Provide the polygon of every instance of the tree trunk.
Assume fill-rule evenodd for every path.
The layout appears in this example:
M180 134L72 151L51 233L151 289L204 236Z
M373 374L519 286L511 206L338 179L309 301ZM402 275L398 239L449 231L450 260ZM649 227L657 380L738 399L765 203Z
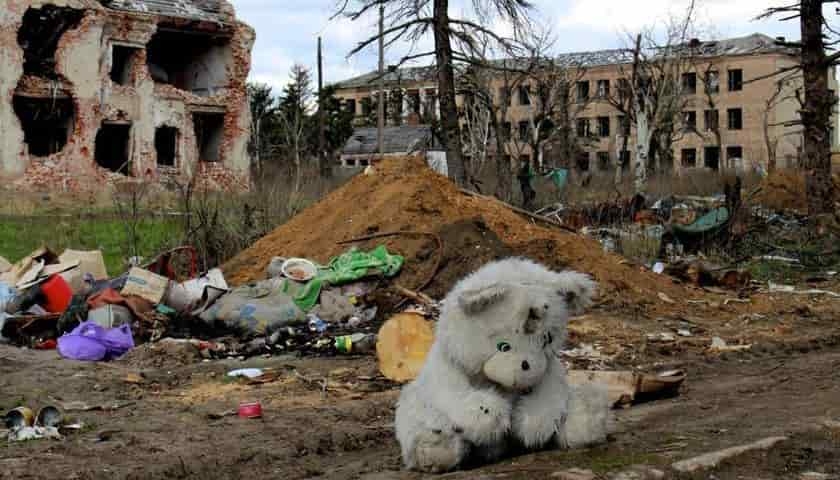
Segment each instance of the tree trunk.
M637 135L634 165L634 172L635 176L634 185L635 193L643 193L646 188L647 180L647 171L651 137L651 132L646 112L642 108L638 99L635 106L636 112L636 117Z
M822 0L802 0L800 16L802 45L802 65L804 80L804 105L800 114L804 129L804 153L805 181L809 214L829 213L833 211L833 185L831 177L831 161L830 128L833 95L828 86L828 69L823 42L823 28Z
M764 113L763 131L765 144L767 152L767 172L770 173L774 172L776 168L776 142L771 138L770 129L770 106L769 104Z
M436 53L436 59L438 74L438 90L442 130L447 156L448 174L455 183L462 186L466 185L466 174L462 154L460 131L456 101L452 50L449 35L448 0L434 0L433 25Z
M497 176L496 196L501 200L508 203L512 200L513 178L510 162L506 155L505 140L502 133L496 112L491 110L491 122L494 133L495 131L496 151L495 157ZM501 117L504 119L504 112Z

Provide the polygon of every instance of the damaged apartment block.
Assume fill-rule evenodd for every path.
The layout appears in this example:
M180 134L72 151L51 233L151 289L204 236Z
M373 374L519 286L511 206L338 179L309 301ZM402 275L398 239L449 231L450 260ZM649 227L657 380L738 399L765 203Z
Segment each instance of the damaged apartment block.
M132 178L156 182L196 180L211 189L246 190L250 184L247 146L250 118L246 88L254 30L236 20L232 5L223 0L5 0L10 4L0 16L0 90L5 94L0 101L0 179L18 188L98 189L102 184Z

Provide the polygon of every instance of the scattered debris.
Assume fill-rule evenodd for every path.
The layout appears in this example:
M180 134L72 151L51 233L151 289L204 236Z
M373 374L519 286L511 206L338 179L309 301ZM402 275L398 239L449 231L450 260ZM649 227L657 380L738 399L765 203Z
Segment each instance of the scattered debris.
M748 350L752 347L752 344L740 345L730 345L725 341L721 338L716 336L712 338L710 349L711 351L720 352L734 352Z
M768 450L780 443L787 440L788 437L781 436L766 438L749 444L733 447L684 460L672 464L672 468L677 471L683 473L689 473L716 467L720 462L756 450Z
M686 374L680 370L667 371L656 374L643 374L630 371L595 371L569 370L568 377L570 384L599 383L606 385L609 390L610 397L613 407L624 407L640 402L675 396L678 392L680 387L686 378Z

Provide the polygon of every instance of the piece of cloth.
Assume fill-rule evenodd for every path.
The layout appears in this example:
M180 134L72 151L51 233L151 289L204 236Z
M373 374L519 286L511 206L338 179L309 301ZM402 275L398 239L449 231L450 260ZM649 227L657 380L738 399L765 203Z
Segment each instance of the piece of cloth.
M309 312L318 302L322 288L326 286L337 286L357 281L367 277L378 276L392 277L398 274L404 263L404 257L389 253L384 245L380 245L370 252L364 252L356 248L352 248L344 253L330 260L327 266L320 269L317 276L308 282L303 284L286 279L283 285L283 291L291 295L299 308L305 312Z
M566 184L568 177L568 170L560 168L561 169L554 169L547 175L559 190L563 190Z
M323 320L330 323L338 323L342 322L356 314L356 308L351 302L349 297L342 295L341 291L337 289L325 289L321 291L320 298L318 305L313 308L311 312Z

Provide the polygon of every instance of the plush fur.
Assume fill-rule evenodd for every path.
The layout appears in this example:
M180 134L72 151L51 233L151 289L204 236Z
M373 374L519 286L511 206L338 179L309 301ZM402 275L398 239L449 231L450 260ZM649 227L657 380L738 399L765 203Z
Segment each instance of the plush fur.
M590 304L596 285L588 276L575 272L554 272L526 259L511 258L488 264L458 283L444 300L435 340L419 377L401 391L396 414L396 433L407 468L430 472L443 472L458 468L468 459L492 461L505 454L514 443L533 450L548 447L570 448L605 441L609 406L606 387L594 385L571 388L567 385L566 372L556 352L565 340L568 316L579 313Z

